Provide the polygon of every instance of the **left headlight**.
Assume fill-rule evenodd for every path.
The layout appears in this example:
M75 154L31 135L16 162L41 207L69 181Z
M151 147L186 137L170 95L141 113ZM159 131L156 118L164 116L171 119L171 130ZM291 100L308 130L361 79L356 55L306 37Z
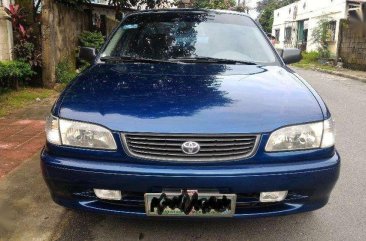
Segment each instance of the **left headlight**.
M335 142L335 133L334 122L330 117L330 119L320 122L301 125L291 126L280 129L272 133L269 139L265 148L265 151L269 152L286 151L302 150L320 148L325 148L329 147L334 146Z
M107 129L98 125L75 121L60 119L51 115L47 119L46 130L47 140L51 143L58 145L96 149L112 150L116 150L117 148L114 138L111 132Z

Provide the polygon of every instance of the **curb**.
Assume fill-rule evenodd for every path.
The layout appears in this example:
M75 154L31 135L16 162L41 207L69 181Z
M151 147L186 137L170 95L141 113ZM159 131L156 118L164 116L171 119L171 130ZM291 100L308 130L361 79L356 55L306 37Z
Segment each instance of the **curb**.
M321 68L310 68L310 69L320 72L329 74L338 76L348 78L355 80L356 80L366 83L366 78L361 77L353 75L343 73L336 71L320 69Z

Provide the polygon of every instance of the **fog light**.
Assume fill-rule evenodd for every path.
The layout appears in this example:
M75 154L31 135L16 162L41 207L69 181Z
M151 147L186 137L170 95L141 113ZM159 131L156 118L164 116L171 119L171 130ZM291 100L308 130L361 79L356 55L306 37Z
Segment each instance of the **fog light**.
M97 197L101 199L108 200L121 200L122 198L122 196L121 191L117 190L112 190L98 189L94 189L94 192Z
M288 191L277 191L275 192L261 192L260 195L260 202L278 202L283 201L286 197L288 193Z

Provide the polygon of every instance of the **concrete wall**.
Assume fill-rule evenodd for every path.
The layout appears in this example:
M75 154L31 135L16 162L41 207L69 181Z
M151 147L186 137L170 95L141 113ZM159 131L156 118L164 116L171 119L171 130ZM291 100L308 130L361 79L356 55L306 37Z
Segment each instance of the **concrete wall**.
M101 7L93 6L93 9L92 7L93 14L96 13L99 15L104 15L109 18L114 19L116 14L116 10L111 8L107 8Z
M57 3L53 0L44 0L42 10L42 55L43 69L42 76L43 84L47 87L53 87L56 81L55 72L57 64L62 60L69 60L75 66L75 52L78 45L78 37L80 33L86 30L89 30L90 24L90 19L86 13L65 6Z
M341 25L340 44L339 51L339 55L343 62L345 67L353 69L362 70L366 71L366 25L359 23L355 23L351 24L344 20Z
M112 32L119 24L120 22L112 18L107 17L106 20L106 31L108 37Z
M319 20L325 17L331 20L336 20L336 31L335 36L336 38L334 42L330 42L330 50L335 55L338 38L340 20L347 17L347 13L346 0L301 0L299 1L274 11L274 21L272 30L272 34L275 34L276 29L280 29L280 36L279 41L276 47L280 48L287 47L293 47L297 46L297 35L298 21L306 20L308 32L307 51L317 50L318 45L313 41L312 36L313 30L318 26ZM290 45L285 43L285 27L292 27L292 37Z

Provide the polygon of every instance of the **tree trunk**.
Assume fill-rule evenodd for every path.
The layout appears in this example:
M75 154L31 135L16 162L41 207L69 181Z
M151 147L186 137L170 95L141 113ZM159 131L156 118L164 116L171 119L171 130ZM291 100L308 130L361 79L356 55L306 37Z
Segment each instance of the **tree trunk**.
M56 79L55 75L56 67L54 52L55 46L55 41L54 39L55 35L55 31L53 21L54 16L53 13L53 4L54 4L53 0L43 0L42 11L42 20L41 18L42 26L42 64L43 68L42 73L42 82L44 87L49 88L53 88L55 84Z

